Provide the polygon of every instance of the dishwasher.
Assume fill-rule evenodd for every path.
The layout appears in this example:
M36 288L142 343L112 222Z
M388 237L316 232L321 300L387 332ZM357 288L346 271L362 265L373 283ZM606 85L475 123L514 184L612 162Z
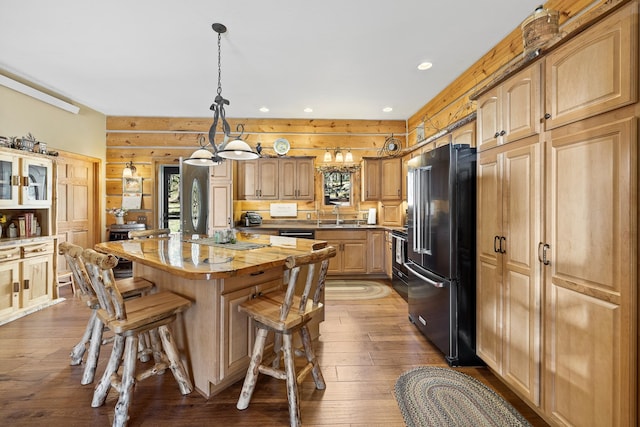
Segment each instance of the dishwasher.
M280 229L279 232L279 236L291 237L294 238L315 239L315 230L311 229Z

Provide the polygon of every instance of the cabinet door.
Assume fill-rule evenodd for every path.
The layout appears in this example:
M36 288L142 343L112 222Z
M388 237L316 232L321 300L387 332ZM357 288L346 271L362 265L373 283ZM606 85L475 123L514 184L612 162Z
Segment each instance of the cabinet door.
M268 199L273 200L278 199L278 179L279 175L278 166L278 159L258 159L259 171L259 183L257 183L257 187L259 190L259 199Z
M498 95L498 88L496 87L486 93L478 99L477 106L477 145L478 151L485 150L497 146L501 124L499 120L499 115L501 110Z
M53 254L24 259L22 262L22 303L23 307L29 307L51 299L53 282Z
M502 259L499 253L499 239L502 234L501 163L502 156L493 150L486 152L481 152L478 157L477 168L477 256L476 273L477 315L476 346L478 356L482 358L484 362L498 373L502 373L502 321Z
M237 167L237 181L238 185L237 190L237 198L240 200L249 200L258 198L258 189L257 185L259 173L258 168L258 160L247 160L245 161L239 161Z
M336 250L336 256L331 258L330 259L327 272L329 274L339 274L343 272L343 250L341 241L331 240L327 240L327 246L333 246ZM319 239L324 240L319 237Z
M501 105L500 124L501 122L500 133L501 139L499 143L506 143L515 141L525 137L539 133L541 113L540 101L541 97L540 80L540 64L536 63L522 71L502 84L500 88Z
M284 158L279 160L279 194L281 199L295 199L297 192L297 164L294 158Z
M637 4L632 3L607 18L551 53L545 58L546 70L546 113L551 116L546 121L546 129L552 129L568 123L614 109L637 101L638 81L637 63L638 49Z
M401 187L401 170L402 166L400 158L395 158L391 159L385 159L381 161L381 200L400 200L402 188Z
M19 166L17 157L5 154L0 154L0 207L14 207L18 204L19 174Z
M541 338L540 310L541 306L541 266L538 261L536 248L541 239L541 161L540 144L534 136L528 145L511 147L503 156L502 213L504 241L502 259L503 334L502 375L505 381L536 405L540 404L539 386L540 382Z
M19 270L20 262L18 261L0 262L0 319L9 316L21 308L20 305L20 296L21 286L19 274Z
M637 197L638 188L637 161L637 118L621 118L615 112L558 128L551 132L551 141L547 151L547 242L550 246L549 256L550 264L545 267L546 305L545 314L546 364L545 381L546 411L558 425L632 425L636 413L628 398L637 378L636 366L638 355L635 341L636 327L631 321L637 311Z
M475 134L476 122L472 121L459 128L452 131L451 136L451 143L455 145L460 144L464 144L475 148L476 140Z
M368 256L367 273L385 273L385 233L381 230L374 230L367 235L368 241L367 250Z
M52 162L45 159L41 159L21 158L21 165L22 183L21 188L21 204L28 206L50 206L52 202Z
M381 205L381 217L379 220L382 225L389 226L402 226L403 216L403 206L401 202L386 202Z
M221 295L221 333L224 338L224 344L221 348L221 361L220 378L221 380L239 370L246 369L251 354L254 335L252 325L249 317L244 313L238 311L238 306L249 299L255 294L255 289L252 285L251 287L242 289Z
M211 205L209 209L209 214L208 218L209 222L209 230L224 229L232 227L233 207L232 186L232 182L223 182L211 181L209 187L209 202Z
M345 273L366 273L367 261L367 246L366 241L350 240L346 240L342 242L343 269L341 270Z
M376 201L380 200L381 167L379 159L365 159L363 165L362 190L362 201Z
M314 200L315 190L315 185L314 178L315 174L314 169L314 158L301 158L296 160L297 166L296 178L297 186L297 193L296 198L300 200Z

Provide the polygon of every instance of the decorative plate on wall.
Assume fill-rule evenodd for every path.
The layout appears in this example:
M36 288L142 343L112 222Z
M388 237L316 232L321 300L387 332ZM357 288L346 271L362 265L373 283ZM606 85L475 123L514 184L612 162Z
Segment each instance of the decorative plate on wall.
M274 148L275 152L279 155L286 155L290 149L290 144L288 140L283 138L279 138L281 139L277 139L274 143Z

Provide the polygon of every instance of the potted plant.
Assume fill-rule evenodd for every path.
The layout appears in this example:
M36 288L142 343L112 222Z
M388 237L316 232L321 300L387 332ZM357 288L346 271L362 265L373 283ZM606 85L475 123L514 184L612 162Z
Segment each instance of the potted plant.
M124 224L124 217L127 211L127 209L120 207L119 208L115 208L109 209L106 211L110 214L114 215L116 223L117 224Z

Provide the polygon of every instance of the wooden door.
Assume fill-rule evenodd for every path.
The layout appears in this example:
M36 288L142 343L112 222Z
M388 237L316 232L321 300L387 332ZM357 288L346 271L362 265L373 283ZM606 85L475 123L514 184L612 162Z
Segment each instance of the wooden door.
M552 129L568 123L614 109L637 101L638 81L638 22L637 3L631 3L551 53L545 58L546 102L545 113L549 114L546 124L546 129Z
M558 425L600 426L630 425L635 422L635 408L629 397L637 381L636 363L638 355L635 341L636 327L631 320L637 312L637 235L638 231L637 118L621 118L619 114L611 113L556 129L551 132L551 141L547 151L548 174L546 239L549 246L549 265L545 267L546 306L545 311L546 366L545 379L545 410Z
M525 137L539 133L541 113L540 101L541 97L540 80L540 63L536 63L521 71L501 85L501 126L500 130L501 138L500 143L506 143L515 141Z
M274 200L278 199L278 182L279 178L278 159L273 158L273 159L258 159L259 175L259 183L256 185L259 190L259 199L265 199Z
M391 159L383 159L380 164L381 180L381 200L400 200L402 188L401 187L401 176L402 166L400 158L395 158Z
M478 151L485 150L497 146L498 142L498 138L501 126L499 115L501 110L499 102L499 90L497 86L481 96L477 102L477 145Z
M101 240L99 229L100 222L98 209L99 201L96 197L98 193L98 186L96 177L99 164L99 160L63 152L56 161L56 208L58 244L66 241L85 248L93 246ZM57 271L68 271L64 257L57 254Z
M502 234L502 183L501 179L502 155L494 150L479 153L477 165L477 248L476 281L477 308L476 351L478 355L484 362L498 373L502 372L502 273L502 258L499 252L499 239Z
M542 220L541 215L542 180L541 175L541 149L536 135L535 136L510 146L503 156L502 181L502 227L504 239L502 247L502 319L502 337L503 341L502 360L502 376L506 382L537 406L540 404L541 323L541 266L537 258L537 246L541 239Z

